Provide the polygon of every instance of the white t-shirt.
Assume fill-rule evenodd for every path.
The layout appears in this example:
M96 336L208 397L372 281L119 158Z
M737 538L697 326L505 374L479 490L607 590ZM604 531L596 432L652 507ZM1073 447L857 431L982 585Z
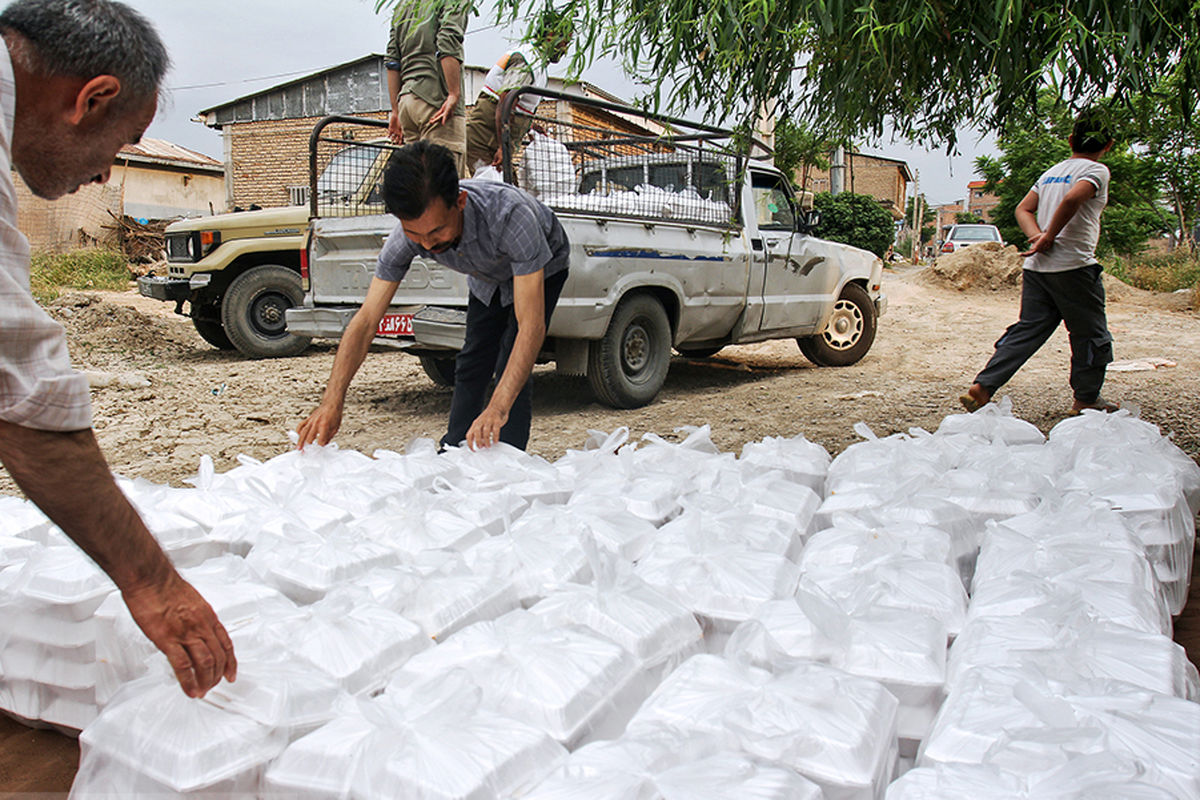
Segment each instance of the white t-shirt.
M1066 195L1080 180L1087 180L1096 187L1095 194L1085 202L1057 236L1049 252L1036 254L1026 259L1023 268L1038 272L1060 272L1096 264L1095 249L1099 238L1101 214L1107 202L1110 171L1105 165L1090 159L1073 157L1059 163L1045 171L1030 190L1038 194L1037 221L1039 228L1044 230L1050 223L1055 211Z
M547 84L547 74L544 66L535 63L524 50L514 49L505 53L489 71L484 78L482 93L486 94L494 99L498 99L503 92L529 85L543 89ZM528 114L535 113L542 98L535 95L524 95L518 99L517 105Z

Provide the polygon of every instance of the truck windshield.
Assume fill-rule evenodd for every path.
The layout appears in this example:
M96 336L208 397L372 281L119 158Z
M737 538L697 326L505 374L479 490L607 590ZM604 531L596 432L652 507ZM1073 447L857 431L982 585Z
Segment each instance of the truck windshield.
M354 198L380 154L380 148L367 145L352 145L335 154L317 182L318 197L323 202L349 202Z

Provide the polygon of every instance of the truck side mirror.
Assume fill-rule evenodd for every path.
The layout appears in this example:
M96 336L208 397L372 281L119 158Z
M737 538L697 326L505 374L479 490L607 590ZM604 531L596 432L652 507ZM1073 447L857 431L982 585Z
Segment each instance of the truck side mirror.
M820 211L815 209L800 212L797 221L797 231L801 233L812 233L820 225L821 219Z

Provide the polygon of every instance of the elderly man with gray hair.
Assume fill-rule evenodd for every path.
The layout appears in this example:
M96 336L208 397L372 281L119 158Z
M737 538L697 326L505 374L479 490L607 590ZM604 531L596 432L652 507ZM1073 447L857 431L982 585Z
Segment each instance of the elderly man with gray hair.
M107 0L16 0L0 14L0 142L0 460L26 495L113 579L138 626L167 657L184 692L200 697L222 678L236 678L236 662L230 638L207 602L181 577L116 484L91 429L91 406L87 379L71 368L63 330L32 300L29 243L16 227L17 203L11 172L14 167L35 195L53 200L86 184L107 182L118 149L139 139L156 112L160 84L169 62L159 35L143 17L125 5Z

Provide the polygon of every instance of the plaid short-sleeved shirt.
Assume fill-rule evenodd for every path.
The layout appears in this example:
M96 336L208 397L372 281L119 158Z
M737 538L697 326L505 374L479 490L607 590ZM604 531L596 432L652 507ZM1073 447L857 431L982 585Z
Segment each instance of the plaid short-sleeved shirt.
M11 62L7 47L0 45L0 420L29 428L58 431L83 430L91 427L91 404L87 377L72 369L62 327L48 316L34 300L30 290L30 251L27 238L17 229L17 199L11 171L11 150L15 108L15 87Z
M513 301L513 277L543 270L546 278L568 267L569 242L560 222L551 210L523 190L505 183L490 181L462 180L459 186L467 192L462 234L458 244L441 253L431 253L409 239L398 221L387 239L379 256L375 274L385 281L403 280L414 257L420 256L467 275L470 294L489 305L499 289L502 305L511 305Z

